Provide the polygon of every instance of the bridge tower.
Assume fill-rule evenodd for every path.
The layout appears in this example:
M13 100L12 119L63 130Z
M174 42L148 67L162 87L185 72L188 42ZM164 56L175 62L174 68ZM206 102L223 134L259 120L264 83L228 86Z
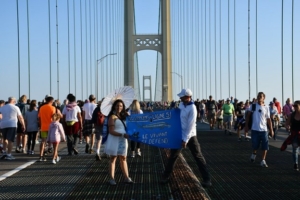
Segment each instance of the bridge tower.
M171 39L170 16L170 0L160 0L161 14L160 12L161 19L161 23L162 33L158 35L155 34L151 35L140 35L134 34L134 0L124 0L124 21L125 19L124 28L124 39L125 43L124 50L124 85L129 86L135 87L134 74L134 54L141 50L152 50L157 51L161 53L162 61L162 87L161 85L162 99L164 101L168 101L172 100L172 73L171 56Z

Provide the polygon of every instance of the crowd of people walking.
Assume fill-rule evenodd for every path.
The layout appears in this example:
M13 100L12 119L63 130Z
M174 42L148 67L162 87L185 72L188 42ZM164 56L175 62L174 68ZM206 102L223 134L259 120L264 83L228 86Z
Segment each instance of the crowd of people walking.
M287 99L286 104L282 107L275 97L268 105L265 101L266 97L262 91L251 101L239 101L233 97L217 101L211 96L206 99L193 101L191 89L183 89L178 95L181 101L163 102L141 102L134 100L130 107L126 108L124 102L120 99L114 101L108 116L104 116L101 111L101 100L97 104L95 95L90 95L88 99L84 101L77 100L73 94L68 94L62 105L50 95L46 95L42 103L27 99L26 95L22 95L18 101L13 97L9 97L7 102L0 100L0 146L2 153L1 159L11 160L15 159L12 153L13 146L16 139L15 149L16 153L26 153L33 156L37 140L40 144L39 153L39 161L45 162L48 153L53 153L52 160L53 165L57 163L62 159L58 154L59 143L66 141L67 145L68 156L78 155L77 145L85 142L85 154L95 154L95 160L101 160L100 151L105 123L109 132L104 151L109 157L109 185L117 185L114 178L117 158L119 159L125 183L134 183L129 175L127 163L128 137L126 123L126 117L130 115L143 114L143 110L149 112L156 108L163 109L173 109L178 108L182 111L180 115L182 130L182 148L189 147L194 157L203 178L202 186L212 186L211 180L206 163L196 136L196 122L208 122L210 130L219 129L224 130L224 134L231 134L235 129L237 133L238 141L242 142L241 131L244 129L245 141L249 141L250 129L251 133L252 150L250 161L255 162L257 151L261 145L262 152L261 167L267 167L266 158L270 138L277 139L277 133L282 118L286 121L285 128L291 133L281 148L283 151L289 143L293 145L293 155L294 169L298 171L298 156L300 141L300 101L296 101L292 104L291 99ZM182 149L172 149L167 166L162 177L161 183L167 183ZM130 156L133 158L142 156L140 142L130 141Z

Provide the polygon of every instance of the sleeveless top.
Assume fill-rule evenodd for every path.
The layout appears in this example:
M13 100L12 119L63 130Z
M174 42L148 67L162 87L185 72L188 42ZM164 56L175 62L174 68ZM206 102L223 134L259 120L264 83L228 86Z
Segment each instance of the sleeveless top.
M128 142L126 138L118 136L115 136L111 134L108 134L108 137L105 146L105 153L109 155L115 156L119 155L123 156L127 156ZM116 118L114 128L115 126L115 131L122 134L125 134L126 132L125 128L121 120ZM126 124L125 120L124 123Z
M294 131L300 131L300 120L296 120L295 117L295 113L294 111L291 115L291 130Z

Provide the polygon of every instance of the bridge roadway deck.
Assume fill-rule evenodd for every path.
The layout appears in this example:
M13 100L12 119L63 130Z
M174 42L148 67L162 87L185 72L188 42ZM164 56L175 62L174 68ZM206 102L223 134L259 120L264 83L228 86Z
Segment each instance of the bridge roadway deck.
M204 155L207 161L212 178L213 186L204 190L199 184L201 177L194 161L188 149L181 151L184 159L180 159L175 168L170 184L160 185L159 181L167 158L168 150L142 145L142 157L136 158L127 157L130 175L135 182L133 185L127 185L122 183L121 171L117 162L116 176L117 186L108 186L108 159L104 158L100 161L95 161L94 155L84 154L84 144L79 145L80 156L66 156L66 149L63 144L61 150L62 160L56 165L50 164L50 157L47 162L36 162L15 174L5 179L0 182L0 199L119 199L157 199L228 199L270 199L275 200L300 199L300 186L299 181L300 173L293 170L292 154L288 151L280 152L279 147L287 134L283 130L279 134L279 140L275 141L271 140L270 150L267 156L268 169L260 167L260 151L256 163L250 163L249 159L251 151L251 142L237 142L237 135L225 135L223 131L214 130L208 131L208 125L198 123L198 138ZM27 155L15 154L16 160L12 161L0 160L0 176L22 162L28 161ZM192 173L185 167L186 162L195 174ZM31 160L36 160L38 156L34 156Z

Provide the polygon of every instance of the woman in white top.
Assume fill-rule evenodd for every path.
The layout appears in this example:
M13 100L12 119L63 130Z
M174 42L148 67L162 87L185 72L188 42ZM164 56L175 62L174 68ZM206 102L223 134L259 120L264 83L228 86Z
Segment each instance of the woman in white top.
M143 114L143 112L140 108L140 104L137 100L133 100L133 101L129 109L128 113L129 115L136 114ZM136 153L139 157L140 155L141 157L140 144L139 142L136 142L132 140L131 143L131 157L134 158L135 156L135 151L136 149Z
M82 131L82 123L81 110L79 106L78 106L76 102L76 98L73 94L69 94L67 97L69 103L64 107L63 112L63 117L65 124L65 133L67 138L68 154L68 155L72 155L74 151L75 156L76 154L77 156L78 152L76 149L77 140L79 136L79 131Z
M118 99L113 103L111 111L109 114L109 122L108 120L109 133L106 144L105 151L106 154L110 155L110 163L109 168L110 178L109 185L117 185L114 179L115 171L115 165L117 157L119 158L121 169L125 179L125 183L134 183L129 176L127 162L126 158L127 154L128 146L127 137L128 139L130 135L126 134L126 116L128 115L125 109L125 103L120 99Z

